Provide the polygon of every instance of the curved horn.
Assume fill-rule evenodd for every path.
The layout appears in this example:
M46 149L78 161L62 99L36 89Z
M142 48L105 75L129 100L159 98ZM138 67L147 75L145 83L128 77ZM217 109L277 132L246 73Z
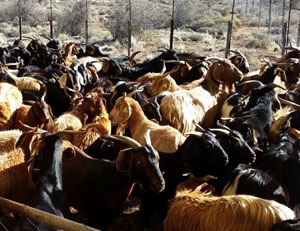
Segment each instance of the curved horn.
M129 58L129 61L132 62L134 58L137 54L141 53L143 51L138 51L134 52Z
M129 93L127 96L127 97L131 97L136 93L143 92L144 88L140 88L142 89L138 89L134 91Z
M245 84L252 83L256 83L261 87L265 85L260 81L258 80L247 80L249 81L245 81L238 84L237 86L241 86Z
M197 124L194 120L193 123L196 127L197 128L201 131L199 132L205 132L205 128L204 130L199 124Z
M229 135L230 131L226 130L228 129L215 128L211 128L210 130L209 128L209 131L214 132L220 132L224 134Z
M277 87L284 90L288 90L279 85L274 83L270 83L269 86L273 88L276 88Z
M44 134L48 132L49 131L45 130L35 127L32 127L28 125L23 123L23 122L19 120L18 122L25 128L30 130L36 134Z
M202 132L198 132L194 131L195 132L189 132L184 134L187 135L192 135L200 137L202 137L203 133Z
M125 136L115 135L113 136L123 141L129 145L135 150L136 150L141 147L143 146L138 142L132 138Z
M202 178L201 179L202 181L207 182L211 180L217 179L217 177L211 175L207 175Z
M219 127L229 131L231 131L231 129L227 126L223 124L218 120L217 122L217 126L219 126Z
M80 92L70 88L65 85L64 84L65 93L68 94L66 95L72 98L68 93L66 93L66 90L73 92L76 96L77 95L78 98L83 98L84 97Z
M300 109L300 105L288 100L286 100L278 96L279 101L283 104L292 106L298 109Z
M226 60L225 59L218 57L209 57L205 59L205 61L210 60L222 61Z

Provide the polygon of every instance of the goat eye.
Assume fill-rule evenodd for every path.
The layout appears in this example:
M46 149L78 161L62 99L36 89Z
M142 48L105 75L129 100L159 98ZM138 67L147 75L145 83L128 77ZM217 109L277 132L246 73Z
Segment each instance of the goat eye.
M136 163L137 166L142 166L142 164L141 160L137 160Z

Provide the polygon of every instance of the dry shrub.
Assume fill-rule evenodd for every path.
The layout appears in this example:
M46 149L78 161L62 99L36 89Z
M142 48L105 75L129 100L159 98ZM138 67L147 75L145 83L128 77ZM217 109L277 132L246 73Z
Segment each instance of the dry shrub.
M31 26L35 26L48 19L46 18L47 16L46 9L41 6L37 1L31 0L8 0L10 1L5 1L1 3L0 14L0 18L1 22L13 22L13 24L18 25L18 17L21 16L23 20L23 23L28 24ZM19 5L20 7L20 12L19 9Z
M76 0L75 1L71 1L69 2L64 6L62 11L57 13L56 19L57 21L57 32L72 35L70 36L80 35L83 33L85 26L85 9L86 9L84 1Z

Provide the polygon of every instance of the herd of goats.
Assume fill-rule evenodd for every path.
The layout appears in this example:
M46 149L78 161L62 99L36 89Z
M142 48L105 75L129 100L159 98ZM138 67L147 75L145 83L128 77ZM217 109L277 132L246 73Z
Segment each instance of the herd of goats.
M122 210L125 202L132 194L139 199L139 225L131 230L173 231L300 231L300 49L291 45L285 48L288 52L273 62L265 59L259 70L251 71L246 57L238 50L233 51L229 59L206 56L191 56L187 58L171 49L162 48L155 58L139 63L133 58L141 52L136 52L129 57L105 55L102 48L94 44L82 48L76 43L62 44L53 38L46 44L37 38L31 38L27 45L21 40L17 40L11 45L0 49L0 196L58 216L70 219L72 213L83 213L90 227L107 230ZM15 214L14 231L39 231L62 230L54 225L28 217Z

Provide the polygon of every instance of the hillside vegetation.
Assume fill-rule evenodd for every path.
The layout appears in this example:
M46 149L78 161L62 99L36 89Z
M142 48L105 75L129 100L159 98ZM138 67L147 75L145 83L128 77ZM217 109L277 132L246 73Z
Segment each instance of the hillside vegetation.
M225 48L228 22L231 18L231 0L175 0L175 20L174 49L179 52L190 52L199 55L213 55L224 56L224 51L219 51ZM238 48L247 55L254 69L259 66L263 57L272 59L281 54L277 43L281 42L282 6L282 1L274 1L272 7L271 34L267 35L268 15L269 8L267 0L262 0L261 14L259 14L260 0L236 1L236 6L233 24L232 49ZM144 59L154 55L158 48L164 46L169 47L170 22L172 11L172 0L132 0L132 51L140 50L144 52L137 58ZM111 54L127 54L128 1L120 0L88 0L89 42L97 42L101 45L106 45ZM18 16L21 15L23 19L23 25L22 29L23 35L44 37L49 35L49 20L50 15L49 0L2 0L2 6L0 10L0 40L3 45L11 42L18 37L19 33L18 25L19 21ZM53 0L53 13L55 37L63 41L70 41L85 42L85 0L67 1ZM299 13L293 9L291 16L290 40L296 44ZM285 22L288 16L288 7L285 8ZM292 7L297 8L298 1L294 2ZM286 0L287 6L290 2Z

